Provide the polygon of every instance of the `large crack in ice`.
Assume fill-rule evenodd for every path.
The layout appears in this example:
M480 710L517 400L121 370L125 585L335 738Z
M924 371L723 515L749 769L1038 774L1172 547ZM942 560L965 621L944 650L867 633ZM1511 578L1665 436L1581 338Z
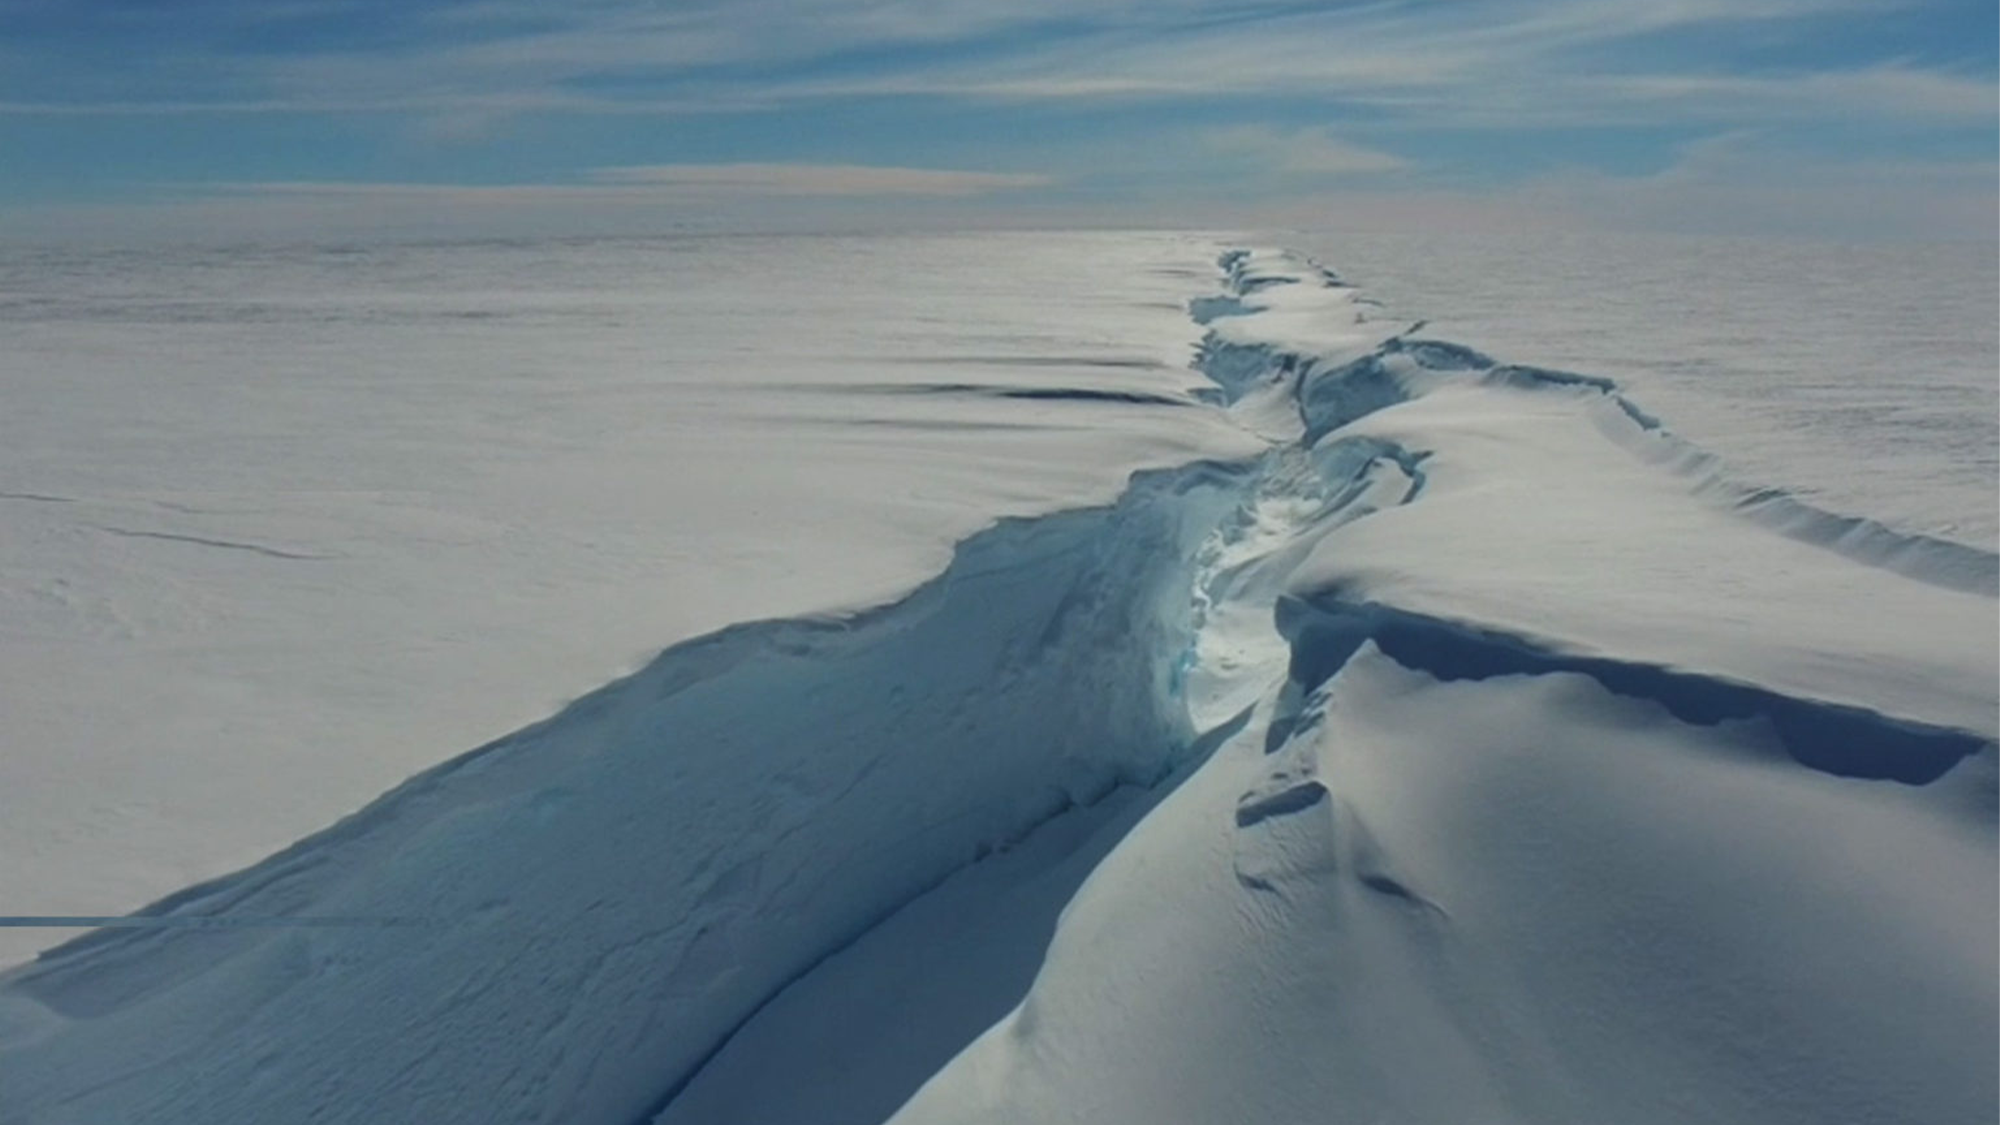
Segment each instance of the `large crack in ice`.
M1313 727L1326 700L1320 689L1361 646L1371 643L1405 665L1443 680L1569 672L1591 677L1615 693L1651 700L1676 717L1702 723L1755 719L1770 722L1784 748L1800 763L1837 775L1927 783L1986 744L1976 736L1788 697L1758 688L1619 660L1570 658L1527 642L1377 606L1309 605L1284 592L1297 567L1329 535L1380 510L1416 502L1425 490L1428 453L1375 437L1340 435L1342 426L1422 392L1430 380L1471 377L1490 385L1616 394L1608 380L1497 363L1461 345L1392 336L1360 358L1335 364L1265 346L1238 346L1211 334L1197 364L1217 384L1213 400L1230 406L1276 390L1298 405L1302 437L1279 443L1234 478L1234 498L1192 556L1186 646L1175 662L1174 694L1185 700L1188 726L1219 745L1251 723L1260 698L1277 701L1262 717L1265 746L1275 755ZM668 1125L797 1110L799 1101L760 1094L761 1074L776 1063L836 1054L850 1062L865 1055L826 1035L824 1025L841 1023L843 982L866 978L874 988L904 977L894 957L923 928L911 919L929 905L922 895L794 980L739 1029L745 1038L725 1044L662 1101L656 1121ZM1300 814L1328 798L1318 778L1283 776L1246 797L1236 812L1239 829ZM866 1080L821 1074L810 1099L814 1119L830 1122L875 1122L901 1098L844 1098ZM1357 842L1361 886L1435 916L1439 908L1385 869L1388 859ZM1243 258L1224 258L1233 292L1193 303L1197 320L1243 314L1242 296L1267 287L1235 276ZM983 900L962 895L952 901L971 926L1005 926L979 905L1002 897L997 879ZM985 998L989 1016L1027 992L1025 974ZM921 996L904 1000L908 1016L926 1024L935 1019ZM1050 927L1031 927L1016 940L1040 950ZM982 963L966 958L951 971L979 975ZM1255 890L1260 876L1238 873Z
M1503 365L1460 345L1397 334L1325 353L1231 336L1221 328L1284 287L1346 287L1325 269L1258 274L1246 253L1222 259L1228 290L1190 309L1211 328L1197 365L1272 448L1246 464L1199 463L1138 475L1114 505L1001 523L959 544L948 570L897 604L848 618L750 623L684 644L543 722L421 775L331 828L239 874L186 890L141 913L148 917L385 917L424 923L374 931L102 929L0 979L0 1055L23 1120L609 1122L701 1120L702 1083L760 1082L747 1054L882 1021L880 990L904 989L929 1039L813 1089L822 1120L879 1120L926 1072L1018 1000L1067 895L1147 808L1258 710L1272 752L1316 723L1322 687L1365 643L1440 680L1576 672L1696 722L1766 718L1799 761L1830 773L1924 783L1987 744L1981 738L1613 657L1575 657L1523 638L1368 602L1290 597L1294 572L1331 534L1377 513L1426 501L1430 451L1343 428L1452 380L1613 397L1630 423L1631 447L1779 532L1946 588L1986 590L1993 556L1820 513L1784 496L1735 489L1601 379ZM940 912L958 916L968 964L997 966L975 1002L924 1000L937 956L900 961L891 934L938 932ZM1326 799L1318 779L1285 776L1237 809L1239 826L1269 830ZM872 957L868 990L842 992L840 966ZM1370 867L1371 890L1423 904L1401 879Z
M0 1027L11 1102L44 1119L111 1117L136 1104L157 1120L634 1120L655 1110L785 986L969 864L1010 849L1051 820L1169 776L1201 746L1177 695L1178 655L1188 647L1196 548L1234 501L1247 467L1202 463L1141 475L1114 506L1004 522L962 543L947 571L899 604L849 619L751 624L683 645L550 719L418 777L337 825L242 873L186 890L143 912L146 916L389 917L423 922L376 934L264 927L200 931L171 926L99 930L10 975L3 991L46 1012ZM179 1011L177 1036L151 1033L160 1010Z

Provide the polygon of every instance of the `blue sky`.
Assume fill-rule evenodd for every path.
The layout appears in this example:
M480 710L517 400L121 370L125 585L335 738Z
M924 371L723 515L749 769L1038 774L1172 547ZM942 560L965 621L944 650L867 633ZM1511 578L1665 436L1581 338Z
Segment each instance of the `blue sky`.
M1996 6L1992 0L1377 0L1341 4L1222 0L359 0L0 0L0 232L176 230L252 233L351 229L582 231L906 223L1573 223L1640 228L1993 238L1996 200Z

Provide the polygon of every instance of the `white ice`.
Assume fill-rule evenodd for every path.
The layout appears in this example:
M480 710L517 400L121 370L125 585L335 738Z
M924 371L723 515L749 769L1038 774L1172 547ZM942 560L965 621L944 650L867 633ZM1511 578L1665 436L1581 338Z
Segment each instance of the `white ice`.
M1132 471L1255 448L1212 410L1004 395L1081 389L1189 402L1187 295L1204 284L1211 244L1186 236L767 238L15 255L0 263L0 788L0 915L112 915L245 864L325 825L418 770L542 717L676 642L735 622L879 604L940 571L956 541L996 519L1109 501ZM27 957L63 932L0 929L0 963Z
M946 277L1037 263L1061 294L1044 306L1025 280L958 279L954 351L911 344L908 375L881 354L807 378L771 367L741 400L693 373L660 397L711 402L685 424L682 466L756 469L736 443L768 422L801 457L798 507L728 508L735 534L782 536L748 514L805 520L846 575L927 583L880 609L737 626L678 647L546 719L429 771L264 862L188 890L0 978L0 1120L688 1123L1398 1121L1709 1123L1989 1122L1996 1112L1995 555L1975 546L1841 514L1748 481L1600 378L1503 364L1395 318L1311 260L1280 251L1232 252L1194 237L979 240L821 358L924 321ZM708 269L745 268L775 304L805 300L772 270L723 254ZM909 570L869 566L845 544L862 527ZM815 576L782 596L860 602L887 590L834 591ZM178 541L145 541L300 568L314 562ZM1001 308L1012 344L962 339ZM639 443L677 414L619 416ZM855 245L835 244L813 282L826 289ZM1111 310L1132 318L1128 336L1092 336ZM745 356L783 353L776 327Z

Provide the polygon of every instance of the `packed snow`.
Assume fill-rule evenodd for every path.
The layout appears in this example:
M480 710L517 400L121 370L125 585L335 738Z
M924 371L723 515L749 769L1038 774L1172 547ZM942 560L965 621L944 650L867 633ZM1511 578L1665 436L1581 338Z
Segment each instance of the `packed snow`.
M1991 243L1844 243L1789 238L1462 230L1428 236L1349 229L1287 235L1290 242L1339 264L1343 278L1411 318L1429 318L1426 334L1472 344L1508 361L1607 376L1685 437L1726 459L1739 478L1779 488L1825 509L1874 518L1900 530L1953 539L1990 552L2000 547L2000 378L2000 260Z
M1204 238L1082 235L746 238L133 252L15 252L0 260L0 915L118 915L183 886L243 866L335 820L417 771L542 717L680 641L738 622L885 603L939 572L956 542L996 519L1111 501L1132 471L1255 448L1216 412L1192 408L1185 299L1209 274ZM0 928L0 964L27 959L61 932Z
M1996 1112L1995 636L1991 555L1844 521L1798 503L1778 526L1755 510L1774 496L1730 487L1603 382L1496 365L1469 349L1397 338L1364 354L1298 355L1271 370L1294 388L1317 460L1357 443L1402 482L1387 505L1343 497L1293 523L1313 544L1303 560L1280 549L1241 564L1255 589L1284 573L1275 608L1289 656L1250 720L1101 863L1063 915L1038 978L1018 1007L925 1085L894 1122L1062 1121L1985 1122ZM1222 334L1238 348L1256 337L1258 277L1287 277L1279 327L1315 299L1330 315L1352 303L1295 262L1239 259L1253 313Z
M0 977L0 1121L929 1122L1990 1122L1998 1110L1996 556L1982 545L1836 512L1744 478L1604 377L1508 364L1401 319L1310 258L1225 247L1190 236L978 240L949 268L925 265L939 244L902 246L909 302L820 356L875 351L812 376L768 374L741 400L691 372L672 395L715 402L682 419L681 467L755 472L757 420L802 436L799 505L759 516L810 520L835 571L766 598L792 615L690 639L549 717L432 769L259 864L190 888ZM926 322L928 297L962 269L941 334L1009 313L998 333L1062 332L1063 345L912 343L908 356L956 356L954 374L895 375L879 338ZM305 556L346 549L334 522L321 540L197 524L124 528L117 540L284 565L322 562L184 542L190 536ZM537 511L572 521L606 475L580 471ZM869 583L909 582L939 533L957 542L936 575L896 601ZM976 274L1034 261L1055 295ZM679 416L616 414L635 446ZM722 306L789 283L752 268ZM848 536L883 539L895 566L846 553ZM516 448L520 487L560 444ZM575 456L629 471L616 440ZM740 363L776 367L787 328ZM816 286L855 265L828 250ZM552 647L515 671L575 658ZM908 495L919 465L933 506ZM1114 309L1125 335L1092 336Z

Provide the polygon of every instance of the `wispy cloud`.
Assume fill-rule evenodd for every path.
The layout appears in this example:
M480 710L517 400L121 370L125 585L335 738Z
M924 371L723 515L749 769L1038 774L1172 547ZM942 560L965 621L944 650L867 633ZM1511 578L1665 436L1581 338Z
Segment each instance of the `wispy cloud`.
M1509 193L1522 205L1596 226L1639 228L1682 233L1779 233L1841 238L1917 237L1931 239L1991 238L1994 230L1995 185L2000 182L2000 165L1991 160L1895 160L1845 161L1789 147L1762 131L1744 130L1704 137L1682 145L1674 162L1654 173L1621 177L1587 169L1573 169L1533 179Z
M0 240L53 236L66 241L290 240L320 237L446 237L539 234L625 234L688 230L781 230L922 225L958 226L982 199L1051 186L1059 181L1045 174L889 166L794 163L614 165L588 170L571 180L486 184L432 181L264 180L168 183L145 202L117 204L59 203L0 211ZM19 217L23 225L10 232L6 219Z
M1049 186L1055 181L1047 175L880 166L824 164L739 163L735 164L672 164L595 169L590 178L601 183L701 193L738 192L777 196L909 196L960 197Z
M1056 179L1042 174L863 165L787 163L619 165L588 170L580 182L481 184L374 181L236 181L177 185L182 197L223 196L500 206L515 204L652 204L664 201L736 200L746 197L882 198L895 197L961 198L1050 186Z
M14 19L0 48L0 146L25 136L55 171L0 160L0 198L54 203L136 196L164 182L212 178L204 198L420 209L447 201L485 208L560 206L630 211L704 202L802 209L802 202L991 200L994 207L1260 200L1316 189L1497 192L1566 164L1618 179L1661 166L1688 136L1759 130L1785 135L1831 165L1927 158L1989 160L2000 109L1991 21L1966 0L1062 0L396 0L289 0L277 6L194 0L165 7L99 0L7 6ZM176 117L161 144L131 145L136 116ZM1177 164L1176 143L1227 161L1231 176ZM143 50L146 67L112 65Z
M1685 74L1608 76L1589 79L1576 84L1591 102L1627 107L1648 106L1684 117L1780 120L1878 118L1970 123L1990 121L2000 114L1995 82L1991 77L1916 68L1902 62L1843 70L1767 75Z
M391 29L360 43L308 41L283 52L231 53L205 41L162 49L179 84L146 97L0 100L0 113L231 112L531 111L693 113L837 98L902 96L1064 100L1297 93L1432 109L1496 89L1513 114L1573 107L1578 83L1595 83L1632 101L1670 99L1728 104L1727 78L1694 70L1624 81L1625 67L1587 57L1607 45L1675 32L1792 25L1913 6L1918 0L1472 0L1450 3L1400 0L1275 9L1238 0L1073 0L938 0L697 0L667 9L639 0L585 0L561 6L483 0L475 3L362 7ZM1884 93L1912 112L1961 112L1978 77L1880 64L1853 72L1885 84ZM824 67L861 53L870 65Z
M1401 171L1410 167L1410 162L1391 153L1359 145L1334 136L1325 128L1280 129L1261 125L1246 125L1211 130L1204 138L1209 147L1224 156L1245 160L1284 175L1320 177L1341 177Z

